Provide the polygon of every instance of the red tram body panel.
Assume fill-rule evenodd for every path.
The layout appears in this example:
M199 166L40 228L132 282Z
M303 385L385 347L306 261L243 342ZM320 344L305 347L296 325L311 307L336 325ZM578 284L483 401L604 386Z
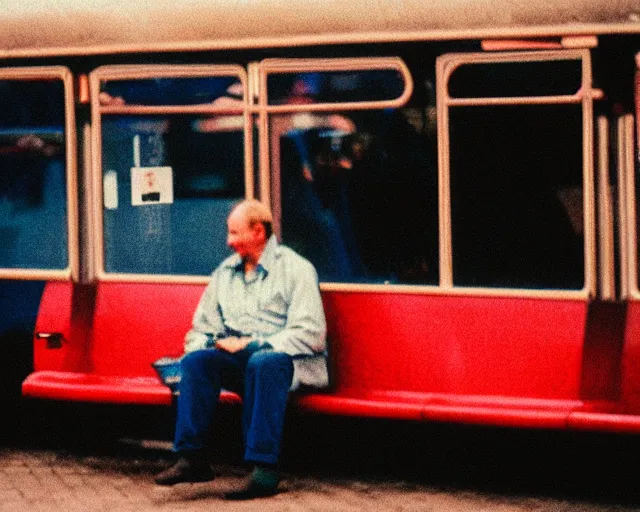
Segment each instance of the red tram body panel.
M484 297L428 296L323 292L328 324L331 377L331 389L296 395L295 403L299 409L316 413L510 426L524 428L580 429L636 432L640 427L637 373L632 371L637 339L625 339L621 365L616 363L616 351L599 350L596 363L599 367L616 366L618 373L606 372L607 382L620 384L585 392L584 366L586 345L607 347L610 337L586 341L588 308L582 301L556 301ZM47 339L35 339L35 371L23 384L24 395L37 398L95 402L170 405L171 393L157 378L150 363L163 356L181 354L182 340L203 289L202 285L107 283L86 287L63 283L49 283L45 289L36 327L37 332L61 332L63 339L61 348L47 348ZM241 400L234 394L226 391L220 400L231 403ZM628 322L638 321L629 307Z
M35 399L169 406L174 398L151 367L158 358L182 355L184 337L211 271L227 255L225 221L231 206L241 198L257 198L270 205L278 238L311 261L318 273L327 322L330 388L293 394L293 407L304 413L504 426L640 433L640 331L639 198L640 28L637 1L580 0L552 7L549 2L404 2L390 17L387 6L366 1L308 3L303 0L246 1L234 6L219 0L206 0L178 11L166 0L145 7L123 4L114 9L59 0L54 13L39 12L17 2L0 16L0 305L11 302L6 280L40 282L44 288L37 311L20 311L20 301L0 324L0 340L13 336L17 313L33 332L33 371L22 383L22 395ZM224 391L221 401L238 404L240 396Z

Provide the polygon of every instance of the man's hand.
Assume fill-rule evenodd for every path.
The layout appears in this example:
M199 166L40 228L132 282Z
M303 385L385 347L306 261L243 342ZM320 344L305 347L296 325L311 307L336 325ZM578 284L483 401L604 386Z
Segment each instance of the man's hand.
M243 349L248 345L251 340L250 337L226 337L216 341L215 347L230 353L234 353Z

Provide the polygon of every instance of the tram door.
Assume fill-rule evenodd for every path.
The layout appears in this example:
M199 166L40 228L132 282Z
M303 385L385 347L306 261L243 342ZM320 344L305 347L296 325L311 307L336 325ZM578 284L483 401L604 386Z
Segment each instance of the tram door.
M308 62L262 63L264 87L270 95L265 110L270 131L272 183L270 189L283 240L310 259L319 271L332 342L339 352L335 373L338 391L388 397L407 392L422 400L463 401L471 395L490 402L492 396L515 408L528 399L540 399L536 406L546 407L549 400L564 411L581 406L585 336L590 304L596 293L596 248L594 172L593 88L589 50L577 49L539 52L447 54L436 58L436 84L438 151L437 179L432 179L429 148L424 149L408 121L411 108L421 107L419 94L411 96L413 103L378 106L382 87L368 88L361 94L371 104L336 104L351 84L403 83L392 63L359 79L353 63L343 61L334 76L322 78L328 68ZM290 82L306 81L307 98L278 104L272 94L291 72L301 75ZM395 93L381 99L406 100L403 87L394 87ZM341 90L322 94L325 82L341 85ZM308 130L293 130L295 120L307 122ZM298 149L306 140L312 159ZM430 223L432 205L437 205L436 224ZM566 426L563 411L553 425ZM393 356L388 354L389 336L394 340ZM310 116L314 109L334 115ZM350 69L349 78L338 74Z
M458 359L464 359L466 349L474 356L467 365L476 365L467 372L483 384L469 392L573 400L585 400L583 369L591 300L596 296L596 238L595 221L593 101L598 92L593 89L590 52L582 49L488 53L448 54L437 58L440 234L440 286L458 295L455 302L471 312L471 322L477 322L478 330L469 329L461 350Z
M76 192L75 130L72 75L65 67L31 67L27 68L0 68L0 342L4 362L0 367L2 398L14 398L19 396L21 380L31 371L33 334L41 295L46 281L61 281L67 287L77 275L78 268Z
M557 310L571 305L575 308L566 319L556 318L558 329L542 324L536 330L550 329L545 345L535 348L548 356L550 343L561 347L564 360L574 359L561 374L580 400L605 403L608 413L638 414L640 408L640 297L638 277L638 222L637 131L631 111L611 119L605 114L594 118L592 101L602 95L592 87L590 55L586 50L508 54L449 55L441 58L438 69L441 94L439 100L441 207L441 283L454 287L496 287L524 297L539 288L550 301L539 304L550 321L554 316L552 302ZM635 112L640 109L640 72L635 73Z
M620 387L621 403L627 412L639 413L640 409L640 295L638 264L638 236L640 232L638 228L638 201L640 186L638 174L639 165L637 148L640 141L640 134L637 121L640 110L640 53L636 57L635 86L635 112L629 112L617 118L611 131L615 134L614 157L614 167L617 173L617 180L620 190L616 214L618 226L619 268L618 278L620 299L627 303L626 319L622 357Z

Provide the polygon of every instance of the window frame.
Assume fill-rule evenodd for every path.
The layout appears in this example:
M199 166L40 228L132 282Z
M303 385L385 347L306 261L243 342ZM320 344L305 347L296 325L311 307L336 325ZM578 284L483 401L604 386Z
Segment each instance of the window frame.
M614 198L610 183L609 134L610 126L608 118L603 115L599 115L596 120L597 130L597 193L598 241L598 298L605 301L615 300L616 296L615 267L614 216Z
M566 299L589 299L596 295L596 248L594 178L594 122L593 101L599 94L592 86L591 58L589 50L569 50L446 54L438 57L436 63L436 74L439 178L440 256L440 288L443 292L466 295L532 297ZM584 239L584 285L580 290L477 287L455 286L453 282L453 270L449 134L449 109L459 106L537 105L561 104L582 104L582 138L583 166L582 172ZM582 85L576 93L565 95L471 98L453 98L449 96L448 89L449 78L456 69L463 65L478 63L537 62L551 60L582 60Z
M0 80L29 81L59 79L63 82L64 95L65 123L64 121L65 151L67 249L67 266L62 269L54 269L0 268L0 279L58 281L72 281L77 282L79 278L79 229L77 156L76 155L76 133L74 83L72 74L68 67L61 66L42 66L44 67L0 68Z
M251 116L249 105L249 82L247 72L244 67L237 65L109 65L96 68L89 76L91 107L91 117L93 126L91 138L92 195L93 257L93 266L91 280L120 282L124 281L154 283L187 283L204 284L210 280L210 275L156 274L109 272L105 271L104 212L102 154L102 117L112 115L157 115L190 114L242 115L244 119L244 173L245 199L253 198L254 182ZM163 78L202 78L206 77L237 77L243 87L242 106L215 106L211 104L191 105L101 105L99 99L100 88L103 81Z
M638 267L638 245L636 183L635 171L636 147L635 143L636 135L640 139L640 127L634 133L634 117L630 114L618 117L616 126L617 134L617 166L619 189L619 206L618 210L619 218L620 270L620 299L625 300L630 298L634 300L640 300L640 291ZM636 95L640 90L640 75L636 82ZM640 110L640 106L637 105L636 109Z
M633 114L620 115L616 120L616 137L617 141L616 156L619 197L618 207L619 225L618 239L620 249L619 253L620 275L620 299L640 301L640 289L638 265L639 258L638 253L637 201L636 192L636 166L640 157L637 151L640 146L640 98L640 52L635 57L636 67L634 79L635 119Z
M327 112L336 113L364 110L376 110L388 108L400 108L406 105L412 95L414 87L413 78L408 67L401 57L373 57L298 59L277 58L261 61L257 67L259 89L258 102L254 109L258 116L260 140L260 197L271 206L274 217L274 231L279 234L281 221L281 194L280 187L279 146L273 139L270 124L271 116L298 113ZM267 85L269 76L273 74L285 74L346 71L353 72L372 70L397 70L403 78L405 87L401 95L394 99L352 102L333 102L305 104L291 104L269 105ZM319 283L322 291L375 292L402 292L417 293L432 292L439 287L432 285L382 284L323 282Z

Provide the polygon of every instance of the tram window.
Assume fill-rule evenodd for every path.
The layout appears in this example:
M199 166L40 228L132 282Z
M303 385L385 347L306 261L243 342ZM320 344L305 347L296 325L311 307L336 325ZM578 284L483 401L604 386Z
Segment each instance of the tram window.
M281 215L281 233L283 242L304 255L314 263L322 282L437 284L438 278L437 169L435 148L424 134L414 127L412 111L388 109L316 115L302 113L291 116L277 115L271 118L272 139L279 155Z
M206 275L227 255L225 219L232 204L245 196L244 173L244 118L239 116L168 115L162 116L105 116L102 122L102 146L103 154L105 271L116 273ZM136 174L133 168L168 168L168 183L159 184L158 196L145 199L136 188ZM170 189L173 197L160 199Z
M269 75L267 84L268 90L269 104L275 105L297 103L339 103L394 100L401 96L405 88L404 78L399 71L391 69L377 70L314 72L306 72L291 74L274 73Z
M542 289L580 289L584 284L584 242L582 188L582 113L580 105L512 106L457 107L450 110L451 200L453 267L454 284L459 286L504 287Z
M100 101L101 105L200 105L218 102L228 99L242 101L243 96L242 85L235 77L223 76L219 77L178 77L126 80L111 80L101 83Z
M513 97L565 95L574 95L580 89L582 82L582 60L557 60L555 61L511 62L471 63L462 65L455 69L449 79L448 88L450 96L454 98Z
M39 80L0 80L0 268L63 269L68 266L66 190L65 109L64 86L62 80L43 79Z

